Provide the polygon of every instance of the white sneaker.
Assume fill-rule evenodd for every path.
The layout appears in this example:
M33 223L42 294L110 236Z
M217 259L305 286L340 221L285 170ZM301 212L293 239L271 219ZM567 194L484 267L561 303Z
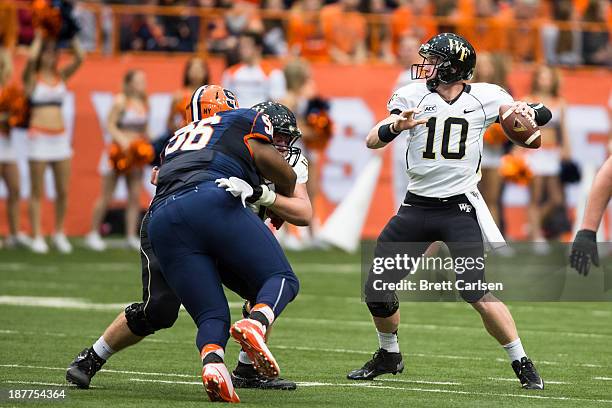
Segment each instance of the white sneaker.
M135 251L140 251L140 240L138 237L131 235L133 236L128 236L126 240L127 246L130 249L137 250Z
M532 243L532 249L535 254L540 255L546 255L550 253L551 249L550 244L543 238L536 238Z
M72 246L68 240L64 233L57 233L53 235L52 240L54 245L59 252L63 254L68 254L72 252Z
M32 244L32 240L28 236L21 232L20 232L15 235L9 235L5 241L5 245L7 249L24 248L30 248Z
M84 245L89 249L95 251L101 252L106 250L107 246L103 239L101 237L99 233L95 231L92 231L86 235L84 239Z
M46 254L49 250L49 248L45 240L42 236L36 236L32 241L30 248L34 253L42 254Z
M512 257L516 255L516 250L508 244L506 244L506 245L496 249L494 253L502 257L508 258Z

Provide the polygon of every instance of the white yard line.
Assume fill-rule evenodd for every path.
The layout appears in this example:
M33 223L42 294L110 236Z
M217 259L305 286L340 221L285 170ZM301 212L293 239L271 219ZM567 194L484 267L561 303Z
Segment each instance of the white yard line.
M571 397L558 397L528 394L492 393L443 389L416 388L410 387L399 387L380 385L376 381L372 383L368 382L344 383L322 382L298 382L297 386L308 387L328 386L339 387L370 388L379 389L386 389L403 391L456 394L478 396L493 396L506 397L527 398L547 400L575 401L592 402L612 403L612 400L575 398ZM139 375L170 377L171 376L189 378L196 378L195 375L171 373L143 372L116 370L101 370L104 372L120 374ZM201 381L179 381L136 378L130 378L129 381L169 384L196 385L201 386ZM14 364L5 364L0 367L13 368L26 368L50 370L65 370L65 368L55 367L33 366ZM5 381L5 383L11 383L56 386L68 386L67 384L55 383L44 383L20 381ZM442 385L460 385L460 383L452 382L431 382L421 381L425 384ZM409 380L398 380L388 379L385 381L396 382L409 382ZM605 377L594 377L597 378L607 378Z
M67 383L51 383L45 382L27 381L9 380L5 380L4 383L9 384L13 384L34 385L50 386L59 387L73 387L73 386ZM105 387L95 386L90 386L90 388L103 388Z
M514 382L518 382L517 378L506 378L488 377L488 379L495 381ZM573 384L569 382L560 381L556 381L547 379L544 379L544 383L547 384L562 385Z
M380 381L383 382L405 383L412 384L420 384L441 385L462 385L462 382L436 381L413 380L396 379L394 378L378 378L373 382L375 383Z
M415 388L416 387L398 387L378 385L366 382L346 383L320 382L297 382L297 387L326 387L324 386L336 387L380 389L410 392L432 393L455 394L473 396L522 398L544 400L571 401L608 403L612 404L612 400L598 399L592 399L568 397L559 397L530 394L490 393L470 391L443 389ZM196 385L201 387L201 382L194 382L161 380L130 378L130 381L170 384Z
M612 381L612 378L610 377L593 377L594 380L607 381Z
M99 371L102 372L118 374L138 375L153 376L175 377L186 378L194 378L194 376L188 374L170 373L148 372L133 371L119 370L107 369L103 369ZM11 364L0 364L0 367L9 368L15 368L38 369L42 370L65 371L67 368L58 367L36 366L29 365Z
M117 311L125 308L131 302L121 303L95 303L82 298L60 297L19 296L0 295L0 305L4 305L30 307L55 308L62 309L72 309L94 311L106 311L108 310ZM243 302L229 302L229 306L233 308L242 307Z

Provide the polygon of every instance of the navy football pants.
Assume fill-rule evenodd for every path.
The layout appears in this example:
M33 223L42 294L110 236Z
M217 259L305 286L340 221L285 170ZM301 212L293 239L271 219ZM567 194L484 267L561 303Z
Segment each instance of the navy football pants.
M150 211L149 236L154 252L160 263L163 276L199 328L195 343L200 351L207 344L217 344L225 348L229 335L230 313L222 284L254 304L263 303L271 307L277 317L299 291L299 283L277 241L267 226L250 210L243 207L239 199L235 198L212 182L204 182L197 187L183 191L152 206Z

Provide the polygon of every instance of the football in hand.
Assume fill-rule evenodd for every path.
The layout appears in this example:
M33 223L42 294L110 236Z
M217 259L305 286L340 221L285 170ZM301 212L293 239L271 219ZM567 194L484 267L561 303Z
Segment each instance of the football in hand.
M499 120L506 136L515 144L525 148L536 149L540 147L541 143L540 131L538 126L532 118L515 112L511 105L502 105L499 109Z

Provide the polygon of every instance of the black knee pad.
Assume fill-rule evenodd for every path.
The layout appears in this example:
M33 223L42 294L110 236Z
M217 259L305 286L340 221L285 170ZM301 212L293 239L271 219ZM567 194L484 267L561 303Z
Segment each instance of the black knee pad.
M145 315L144 308L144 303L134 303L126 307L125 311L125 315L127 322L129 328L135 335L144 337L152 334L155 332L155 328L151 324Z
M146 311L146 319L155 331L172 327L178 318L179 308L180 310L180 303L175 307L170 307L169 304L161 302L162 303L156 304L148 303Z
M490 291L476 290L460 290L459 293L462 299L468 303L475 303L484 297Z
M399 301L395 292L392 292L385 296L390 299L380 302L374 302L366 301L366 304L370 312L373 317L377 317L384 318L389 317L396 313L399 308Z

